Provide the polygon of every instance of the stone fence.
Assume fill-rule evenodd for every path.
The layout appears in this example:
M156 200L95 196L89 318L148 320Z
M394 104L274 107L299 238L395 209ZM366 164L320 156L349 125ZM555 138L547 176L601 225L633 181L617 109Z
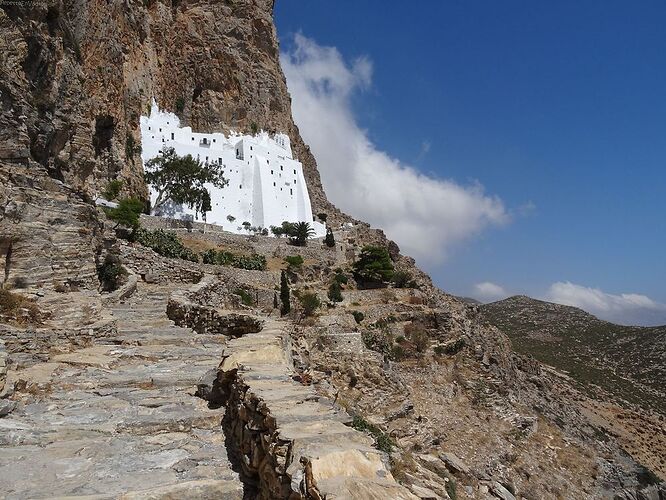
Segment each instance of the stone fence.
M189 327L199 334L216 334L235 337L260 331L264 322L253 315L229 310L231 308L249 311L248 308L239 303L240 297L228 294L222 285L213 276L208 276L203 280L186 290L179 290L170 295L167 306L167 316L179 326ZM215 303L218 307L208 305Z

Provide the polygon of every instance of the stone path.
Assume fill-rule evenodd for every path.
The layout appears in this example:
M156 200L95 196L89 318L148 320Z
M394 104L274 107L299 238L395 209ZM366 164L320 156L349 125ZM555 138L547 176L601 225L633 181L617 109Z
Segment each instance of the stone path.
M259 498L266 499L304 498L374 499L413 499L418 498L395 482L384 462L382 454L372 446L373 440L368 436L348 426L351 419L346 413L336 410L330 401L319 397L311 386L305 386L293 380L293 364L289 358L289 335L283 332L281 322L268 320L260 333L251 334L229 341L218 373L219 399L227 405L224 427L230 446L234 448L246 481L254 483Z
M220 425L224 411L209 409L206 402L193 396L199 377L219 364L223 348L222 338L211 335L197 335L189 329L174 326L165 313L169 289L142 284L133 296L112 308L118 323L118 337L100 339L98 344L70 353L52 356L49 361L8 375L8 382L17 382L25 401L12 414L0 419L0 498L13 499L67 497L145 499L160 498L239 499L243 498L243 486L229 464Z

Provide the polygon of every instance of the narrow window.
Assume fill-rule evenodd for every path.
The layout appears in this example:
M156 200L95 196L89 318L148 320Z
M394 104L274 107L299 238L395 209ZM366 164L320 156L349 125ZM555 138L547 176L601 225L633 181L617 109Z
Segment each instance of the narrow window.
M273 182L273 186L275 187L276 186L276 182Z
M271 169L271 175L275 174L274 173L273 169L272 171Z
M280 165L280 170L283 171L284 170L282 165L281 167Z
M150 125L148 128L149 132L151 129Z
M162 132L162 128L159 128L159 132Z
M171 140L174 140L174 134L172 131L171 136Z
M293 170L294 175L296 175L296 169Z
M293 189L290 189L290 195L293 195Z
M242 189L242 185L239 185L239 189Z

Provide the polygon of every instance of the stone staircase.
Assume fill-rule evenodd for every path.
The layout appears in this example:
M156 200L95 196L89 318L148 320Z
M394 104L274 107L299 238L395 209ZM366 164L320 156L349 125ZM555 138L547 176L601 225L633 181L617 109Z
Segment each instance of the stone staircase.
M209 409L205 401L193 396L202 375L219 364L224 338L213 335L198 335L189 329L174 326L165 313L169 288L141 284L135 294L124 302L111 307L118 326L116 336L99 339L94 345L71 352L53 355L47 362L8 374L8 384L19 389L13 398L20 402L16 411L0 420L0 498L13 499L67 497L143 499L160 498L243 499L243 485L233 471L227 458L224 436L220 429L223 411Z

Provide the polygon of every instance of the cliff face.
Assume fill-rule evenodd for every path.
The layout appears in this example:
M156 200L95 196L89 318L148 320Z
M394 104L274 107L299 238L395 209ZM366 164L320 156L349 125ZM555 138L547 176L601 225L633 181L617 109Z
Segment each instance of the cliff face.
M161 107L177 113L185 125L191 125L195 131L248 130L255 126L270 131L282 131L290 135L295 154L303 163L315 213L332 209L324 196L314 159L300 137L291 115L290 99L279 63L278 43L272 19L273 0L238 0L219 2L96 1L66 0L26 7L4 6L0 12L0 91L3 97L0 115L0 156L2 160L43 167L49 175L94 196L110 178L123 177L129 193L145 196L139 152L139 117L148 111L151 98L155 98Z

